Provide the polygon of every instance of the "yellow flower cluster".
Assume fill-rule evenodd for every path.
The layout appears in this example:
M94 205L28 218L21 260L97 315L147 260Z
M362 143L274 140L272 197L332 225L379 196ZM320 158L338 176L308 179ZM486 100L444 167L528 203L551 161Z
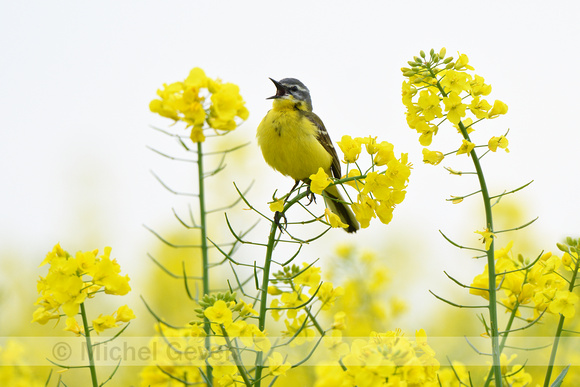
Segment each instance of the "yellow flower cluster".
M274 349L269 337L254 324L249 322L258 315L252 304L236 298L236 294L227 292L203 296L199 303L201 308L195 309L199 317L194 321L190 322L188 327L180 328L171 328L161 324L157 328L160 334L150 342L150 348L157 350L155 357L156 362L145 368L141 374L141 386L168 384L173 380L188 380L188 382L200 382L204 380L202 376L204 367L209 364L212 368L212 374L216 386L244 385L244 381L233 354L264 353L265 367L268 371L264 376L282 377L292 367L285 357ZM209 349L206 342L207 336L202 318L206 318L210 322ZM192 349L188 352L180 352L185 348ZM171 338L169 347L167 337Z
M411 172L411 166L408 162L408 155L404 152L398 160L395 155L393 144L385 141L377 142L375 137L356 138L346 135L337 143L344 155L343 162L347 164L347 169L352 163L355 167L349 170L344 178L346 183L356 189L358 193L356 202L352 203L351 207L362 229L368 227L372 218L378 217L382 223L387 224L392 220L394 208L404 200L406 193L405 189ZM332 181L321 168L317 174L311 175L311 191L320 194ZM364 146L371 159L371 166L363 173L360 168L358 160ZM344 227L336 215L331 213L326 213L327 221L334 227ZM385 167L385 170L377 171L378 167Z
M545 312L564 315L567 319L573 317L575 313L575 305L578 300L578 296L567 289L568 283L558 269L562 267L566 270L571 270L576 264L578 258L566 253L560 258L550 253L543 254L533 265L527 262L520 256L515 260L512 253L513 242L511 240L506 247L495 251L496 286L500 286L506 295L501 301L509 312L516 310L516 315L520 317L520 306L525 305L533 308L534 315L527 320L533 321ZM487 264L483 273L476 276L471 285L470 293L489 299L487 288L489 284Z
M494 118L507 113L508 108L506 104L498 100L494 101L493 106L484 98L491 93L491 86L485 83L484 77L466 72L474 69L468 63L468 57L462 53L455 62L452 57L445 58L446 52L444 47L437 55L432 49L429 58L423 51L420 57L415 57L413 61L408 62L411 68L402 68L403 74L409 79L403 82L402 89L402 102L407 108L406 119L410 128L416 130L419 135L419 143L426 147L431 145L433 136L437 134L440 126L447 119L459 129L463 127L467 134L473 131L473 125L481 120ZM435 165L441 162L444 157L443 153L423 148L424 162ZM507 150L508 140L503 136L491 138L489 145L489 149L495 152L498 147ZM469 154L475 145L465 138L462 143L457 154Z
M524 365L518 364L511 364L512 362L517 356L515 353L508 358L506 354L502 353L500 357L501 371L502 375L505 379L509 386L520 387L531 386L533 381L532 375L526 372Z
M321 268L304 263L301 270L296 264L289 268L285 267L285 271L281 271L275 274L277 280L272 282L275 284L268 287L268 294L281 297L272 299L270 306L272 316L276 321L285 316L284 321L286 328L282 336L294 338L290 346L300 345L310 340L316 335L311 321L306 322L307 316L307 310L313 310L314 304L318 305L319 310L328 310L332 308L339 297L345 293L342 287L336 287L330 282L321 282Z
M38 349L27 347L13 339L8 338L0 347L0 381L0 386L13 386L18 387L22 386L31 387L42 387L47 385L45 372L38 372L36 367L28 365L32 354Z
M213 342L222 347L227 346L228 341L239 341L235 348L241 347L251 350L260 351L266 354L270 352L271 346L270 339L256 325L245 321L252 315L258 315L251 304L247 304L242 300L228 302L219 298L213 305L205 308L204 315L210 321L212 330L214 334ZM210 364L213 368L214 375L218 380L218 385L227 385L237 382L242 382L239 372L231 358L231 350L226 350L217 362L213 362L214 356L210 356ZM271 372L276 375L283 375L290 366L281 361L282 355L277 352L272 352L270 361ZM233 318L235 312L238 316Z
M248 119L249 113L241 96L237 85L230 83L224 83L220 80L207 77L203 70L195 67L184 81L166 84L156 92L160 99L151 100L149 107L152 112L175 121L183 121L191 131L190 137L195 142L201 142L205 141L204 124L207 123L209 127L216 130L229 131L234 130L238 125L236 118L243 120Z
M48 274L39 280L37 286L38 291L41 295L35 303L40 306L33 314L33 322L44 324L53 319L58 319L62 316L61 309L67 317L65 330L79 334L83 331L74 318L79 312L80 305L88 298L94 297L96 293L101 292L113 295L125 295L131 290L128 275L123 276L119 274L121 270L115 259L110 259L111 247L105 247L103 255L98 256L98 250L84 252L78 251L74 257L64 251L58 243L47 255L41 265L50 264ZM98 334L105 329L115 327L120 322L126 322L135 317L132 311L126 306L122 306L112 315L102 315L93 322L93 328Z
M141 387L156 386L171 386L178 380L186 380L191 383L201 383L203 379L200 371L205 364L205 359L209 356L204 347L204 341L205 333L199 324L193 324L188 327L178 328L170 327L158 323L155 327L158 335L152 338L149 344L149 348L152 354L151 359L155 359L154 363L144 367L140 374L140 383Z
M406 303L397 297L393 297L387 288L391 281L391 272L385 264L385 260L380 258L375 252L369 250L359 251L349 244L341 244L336 249L336 256L332 257L328 275L332 281L340 283L344 289L344 295L338 299L335 306L331 311L337 314L342 313L348 318L341 328L344 335L355 337L368 335L368 332L379 329L396 317L400 316L407 308Z
M340 358L342 367L336 366L317 366L317 378L316 387L337 386L431 386L435 387L440 385L437 378L437 372L440 366L435 357L435 353L427 344L425 330L416 331L416 338L414 342L407 338L399 331L390 331L383 333L371 332L369 339L355 339L347 350L346 354Z

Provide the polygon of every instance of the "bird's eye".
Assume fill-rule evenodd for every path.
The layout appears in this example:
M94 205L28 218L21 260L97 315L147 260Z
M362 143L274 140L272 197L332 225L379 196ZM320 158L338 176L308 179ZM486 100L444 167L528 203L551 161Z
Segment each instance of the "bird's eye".
M291 88L290 86L290 91L293 91L294 92L298 90L297 86L292 86Z

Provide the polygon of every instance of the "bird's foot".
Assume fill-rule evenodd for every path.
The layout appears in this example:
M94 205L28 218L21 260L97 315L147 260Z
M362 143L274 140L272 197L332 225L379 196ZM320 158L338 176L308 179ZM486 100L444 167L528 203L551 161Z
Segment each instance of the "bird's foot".
M277 211L276 210L274 217L274 222L277 226L282 233L286 228L287 226L287 219L284 213ZM281 220L283 220L283 224L282 226Z
M314 193L312 192L311 191L309 186L308 185L307 192L307 197L309 200L307 206L311 204L312 202L316 203L316 198Z

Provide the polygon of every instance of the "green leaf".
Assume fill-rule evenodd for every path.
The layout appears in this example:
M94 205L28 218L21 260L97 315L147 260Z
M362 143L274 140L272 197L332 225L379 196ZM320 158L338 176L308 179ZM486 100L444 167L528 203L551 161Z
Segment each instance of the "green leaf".
M554 381L551 386L552 387L559 387L562 385L564 378L566 375L570 367L570 365L568 365L558 376Z

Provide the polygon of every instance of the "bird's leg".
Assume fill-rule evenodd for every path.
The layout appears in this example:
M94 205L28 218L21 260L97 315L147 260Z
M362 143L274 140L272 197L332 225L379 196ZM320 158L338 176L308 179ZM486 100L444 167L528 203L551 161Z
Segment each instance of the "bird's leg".
M305 179L304 181L307 185L307 196L309 200L307 206L311 204L312 202L316 203L316 199L315 195L310 189L311 180L309 179Z
M296 180L295 183L289 192L289 196L291 194L300 183L301 182L300 180Z
M282 212L276 211L274 217L274 222L278 227L282 233L287 226L287 219L284 213ZM282 223L280 221L282 219L284 220L284 224L282 227Z
M282 232L287 226L287 219L284 213L282 212L276 211L274 217L274 222ZM289 192L286 196L284 200L284 203L286 203L291 194L300 183L300 180L296 180L295 183ZM284 225L283 227L280 221L280 220L284 219Z

